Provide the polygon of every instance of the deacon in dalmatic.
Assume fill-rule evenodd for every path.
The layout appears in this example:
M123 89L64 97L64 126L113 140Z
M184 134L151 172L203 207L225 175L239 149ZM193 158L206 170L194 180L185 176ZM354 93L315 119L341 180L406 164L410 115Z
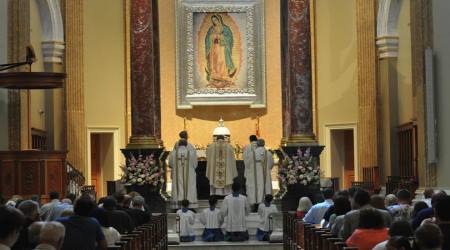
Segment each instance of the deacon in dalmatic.
M273 160L271 152L265 149L265 142L262 138L257 141L257 147L249 152L248 155L244 155L246 186L247 195L249 203L253 205L257 205L264 201L265 195L272 194L272 187L271 170L273 166Z
M190 148L186 139L180 139L173 151L169 154L169 164L172 170L171 172L172 182L172 196L173 208L178 208L181 201L184 200L188 200L190 203L189 207L194 208L198 207L197 194L196 182L196 178L197 158L196 150L191 146Z
M216 141L209 145L208 146L206 151L207 159L207 176L209 180L210 184L210 195L218 195L223 196L228 195L232 193L231 186L235 177L238 175L237 173L235 156L233 147L229 143L225 141L224 135L216 135Z

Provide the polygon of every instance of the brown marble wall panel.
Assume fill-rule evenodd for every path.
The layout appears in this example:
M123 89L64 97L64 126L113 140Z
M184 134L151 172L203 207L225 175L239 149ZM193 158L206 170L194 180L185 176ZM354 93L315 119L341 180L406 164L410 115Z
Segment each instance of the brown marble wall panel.
M313 135L312 100L311 46L310 15L310 0L286 0L281 2L281 31L282 62L284 66L282 72L282 83L283 123L283 136L287 137L295 135Z
M62 163L61 161L47 161L46 168L46 182L45 193L48 193L52 191L56 191L60 192L63 190L62 183L63 179L63 175L62 170L63 170Z
M18 193L22 195L27 195L40 194L40 179L41 181L40 174L40 161L21 161L19 167L19 188Z
M6 161L6 160L0 162L0 192L3 196L8 197L15 194L16 192L16 181L15 183L16 177L15 172L14 161Z
M157 0L132 0L131 5L131 84L132 136L155 136L160 139L160 92L159 47L158 24L158 13Z

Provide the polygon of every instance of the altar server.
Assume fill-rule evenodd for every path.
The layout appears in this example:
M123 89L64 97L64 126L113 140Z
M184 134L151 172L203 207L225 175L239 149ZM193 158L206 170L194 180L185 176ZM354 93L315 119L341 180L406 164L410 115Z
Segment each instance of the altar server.
M251 164L248 168L246 165L245 172L247 191L247 195L249 203L253 205L261 203L264 201L264 196L268 194L272 194L272 186L271 171L273 166L273 162L272 153L265 149L265 142L262 138L257 141L257 148L251 153L253 158L254 164Z
M271 203L273 199L273 196L269 194L265 196L265 200L263 203L259 204L258 210L258 214L260 219L260 223L257 232L256 236L257 240L262 241L268 241L271 233L270 226L270 215L274 213L277 213L278 211L275 205Z
M219 209L216 208L217 200L214 196L211 196L209 200L209 208L205 209L202 213L200 217L200 221L206 226L203 233L202 238L205 241L211 242L222 241L224 240L224 235L222 231L221 226L223 222L223 217Z
M233 193L225 197L222 208L222 214L225 216L226 230L225 240L230 241L245 241L249 239L246 223L246 216L248 216L250 211L250 207L246 197L240 194L239 193L241 186L237 181L232 184L232 189Z
M196 151L188 147L188 143L184 138L178 141L178 145L171 153L169 157L169 164L172 169L171 173L172 179L172 200L174 204L174 208L178 208L177 204L183 200L189 200L191 209L198 207L197 194L196 182L196 178L197 158Z
M189 209L189 202L188 200L184 200L180 203L182 204L182 208L176 212L179 217L180 221L180 241L183 242L191 242L195 240L195 234L193 228L193 227L195 220L194 213L190 210Z

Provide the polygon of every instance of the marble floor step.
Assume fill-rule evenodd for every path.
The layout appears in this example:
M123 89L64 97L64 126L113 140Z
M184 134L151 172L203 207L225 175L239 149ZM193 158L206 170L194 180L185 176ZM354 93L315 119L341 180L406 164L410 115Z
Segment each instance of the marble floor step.
M282 243L272 243L264 242L253 240L242 242L209 242L197 241L186 243L181 243L178 245L169 245L169 249L176 250L181 250L179 249L188 250L193 250L198 249L207 250L211 249L230 250L235 250L239 249L252 250L280 250L284 247Z

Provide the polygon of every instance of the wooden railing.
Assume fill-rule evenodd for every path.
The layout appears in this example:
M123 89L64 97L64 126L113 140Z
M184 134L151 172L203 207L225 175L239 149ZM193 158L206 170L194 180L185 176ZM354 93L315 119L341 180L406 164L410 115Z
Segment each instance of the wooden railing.
M310 250L358 250L354 247L347 247L343 239L336 236L331 233L328 229L316 227L318 225L314 225L303 222L302 219L297 218L295 212L285 212L283 220L284 220L284 227L283 231L284 239L284 250L299 250L297 249Z
M115 246L106 248L108 249L131 250L164 250L168 249L167 228L167 214L160 214L162 215L153 216L149 222L138 227L131 233L122 235L120 241L115 243Z
M67 193L71 193L77 195L77 196L81 194L81 188L84 186L85 182L85 178L81 172L74 167L73 167L68 161L66 165L67 181Z

